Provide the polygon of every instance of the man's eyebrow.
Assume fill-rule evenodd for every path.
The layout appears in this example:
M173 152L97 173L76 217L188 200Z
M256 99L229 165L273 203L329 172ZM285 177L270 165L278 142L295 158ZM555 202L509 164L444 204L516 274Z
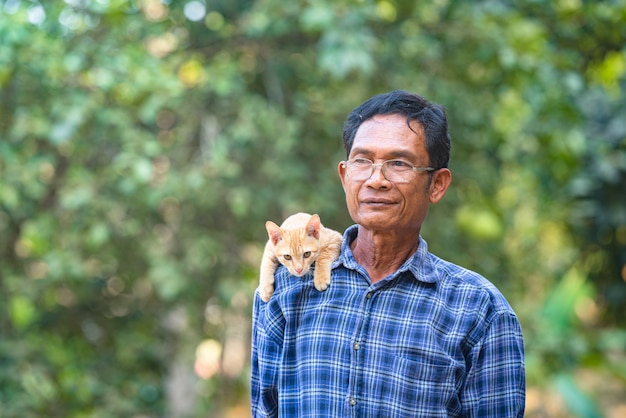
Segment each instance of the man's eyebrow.
M388 159L396 159L400 158L410 160L414 160L418 157L413 153L406 150L393 150L388 153ZM357 147L352 149L351 154L359 154L369 156L374 153L372 152L374 151L364 148Z
M401 158L410 160L414 160L418 157L415 154L409 151L403 150L395 150L389 153L390 157L395 158Z
M364 148L360 148L356 147L357 148L352 148L350 154L359 154L370 155L372 152L369 150Z

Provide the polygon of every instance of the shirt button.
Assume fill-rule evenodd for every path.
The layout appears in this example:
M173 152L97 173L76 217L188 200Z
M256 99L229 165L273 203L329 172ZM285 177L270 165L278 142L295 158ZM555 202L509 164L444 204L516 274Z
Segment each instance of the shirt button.
M350 398L349 402L350 406L355 406L357 402L355 398Z
M372 292L370 292L366 294L366 298L369 299L373 296Z
M357 342L353 344L354 351L355 350L359 350L361 348L360 343Z

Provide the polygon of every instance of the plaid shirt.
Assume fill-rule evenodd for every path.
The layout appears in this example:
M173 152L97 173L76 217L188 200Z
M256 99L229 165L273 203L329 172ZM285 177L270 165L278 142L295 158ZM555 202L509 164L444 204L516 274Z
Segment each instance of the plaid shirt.
M417 252L393 275L374 284L370 283L367 273L354 259L349 244L357 234L356 225L346 230L340 258L333 266L331 286L322 293L313 287L311 272L302 278L292 277L284 267L277 269L274 295L267 304L255 295L253 318L251 397L253 417L385 417L498 417L523 417L525 401L525 376L522 332L515 313L500 292L480 275L445 261L428 252L426 243L421 237Z

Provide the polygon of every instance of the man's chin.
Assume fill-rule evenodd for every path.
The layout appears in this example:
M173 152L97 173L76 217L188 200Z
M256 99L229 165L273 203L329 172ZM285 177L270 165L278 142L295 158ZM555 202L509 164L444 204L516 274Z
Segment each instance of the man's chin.
M392 219L393 217L391 211L373 210L374 211L361 212L357 218L355 218L355 222L365 228L370 229L386 229L393 224Z

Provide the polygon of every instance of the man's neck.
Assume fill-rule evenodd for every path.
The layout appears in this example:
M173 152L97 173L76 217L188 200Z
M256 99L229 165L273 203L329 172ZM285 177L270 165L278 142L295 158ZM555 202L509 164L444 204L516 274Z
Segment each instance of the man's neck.
M367 231L359 226L358 235L350 245L356 262L366 269L372 282L375 283L395 272L409 258L414 254L418 247L419 243L419 233L414 231L407 233L395 231Z

